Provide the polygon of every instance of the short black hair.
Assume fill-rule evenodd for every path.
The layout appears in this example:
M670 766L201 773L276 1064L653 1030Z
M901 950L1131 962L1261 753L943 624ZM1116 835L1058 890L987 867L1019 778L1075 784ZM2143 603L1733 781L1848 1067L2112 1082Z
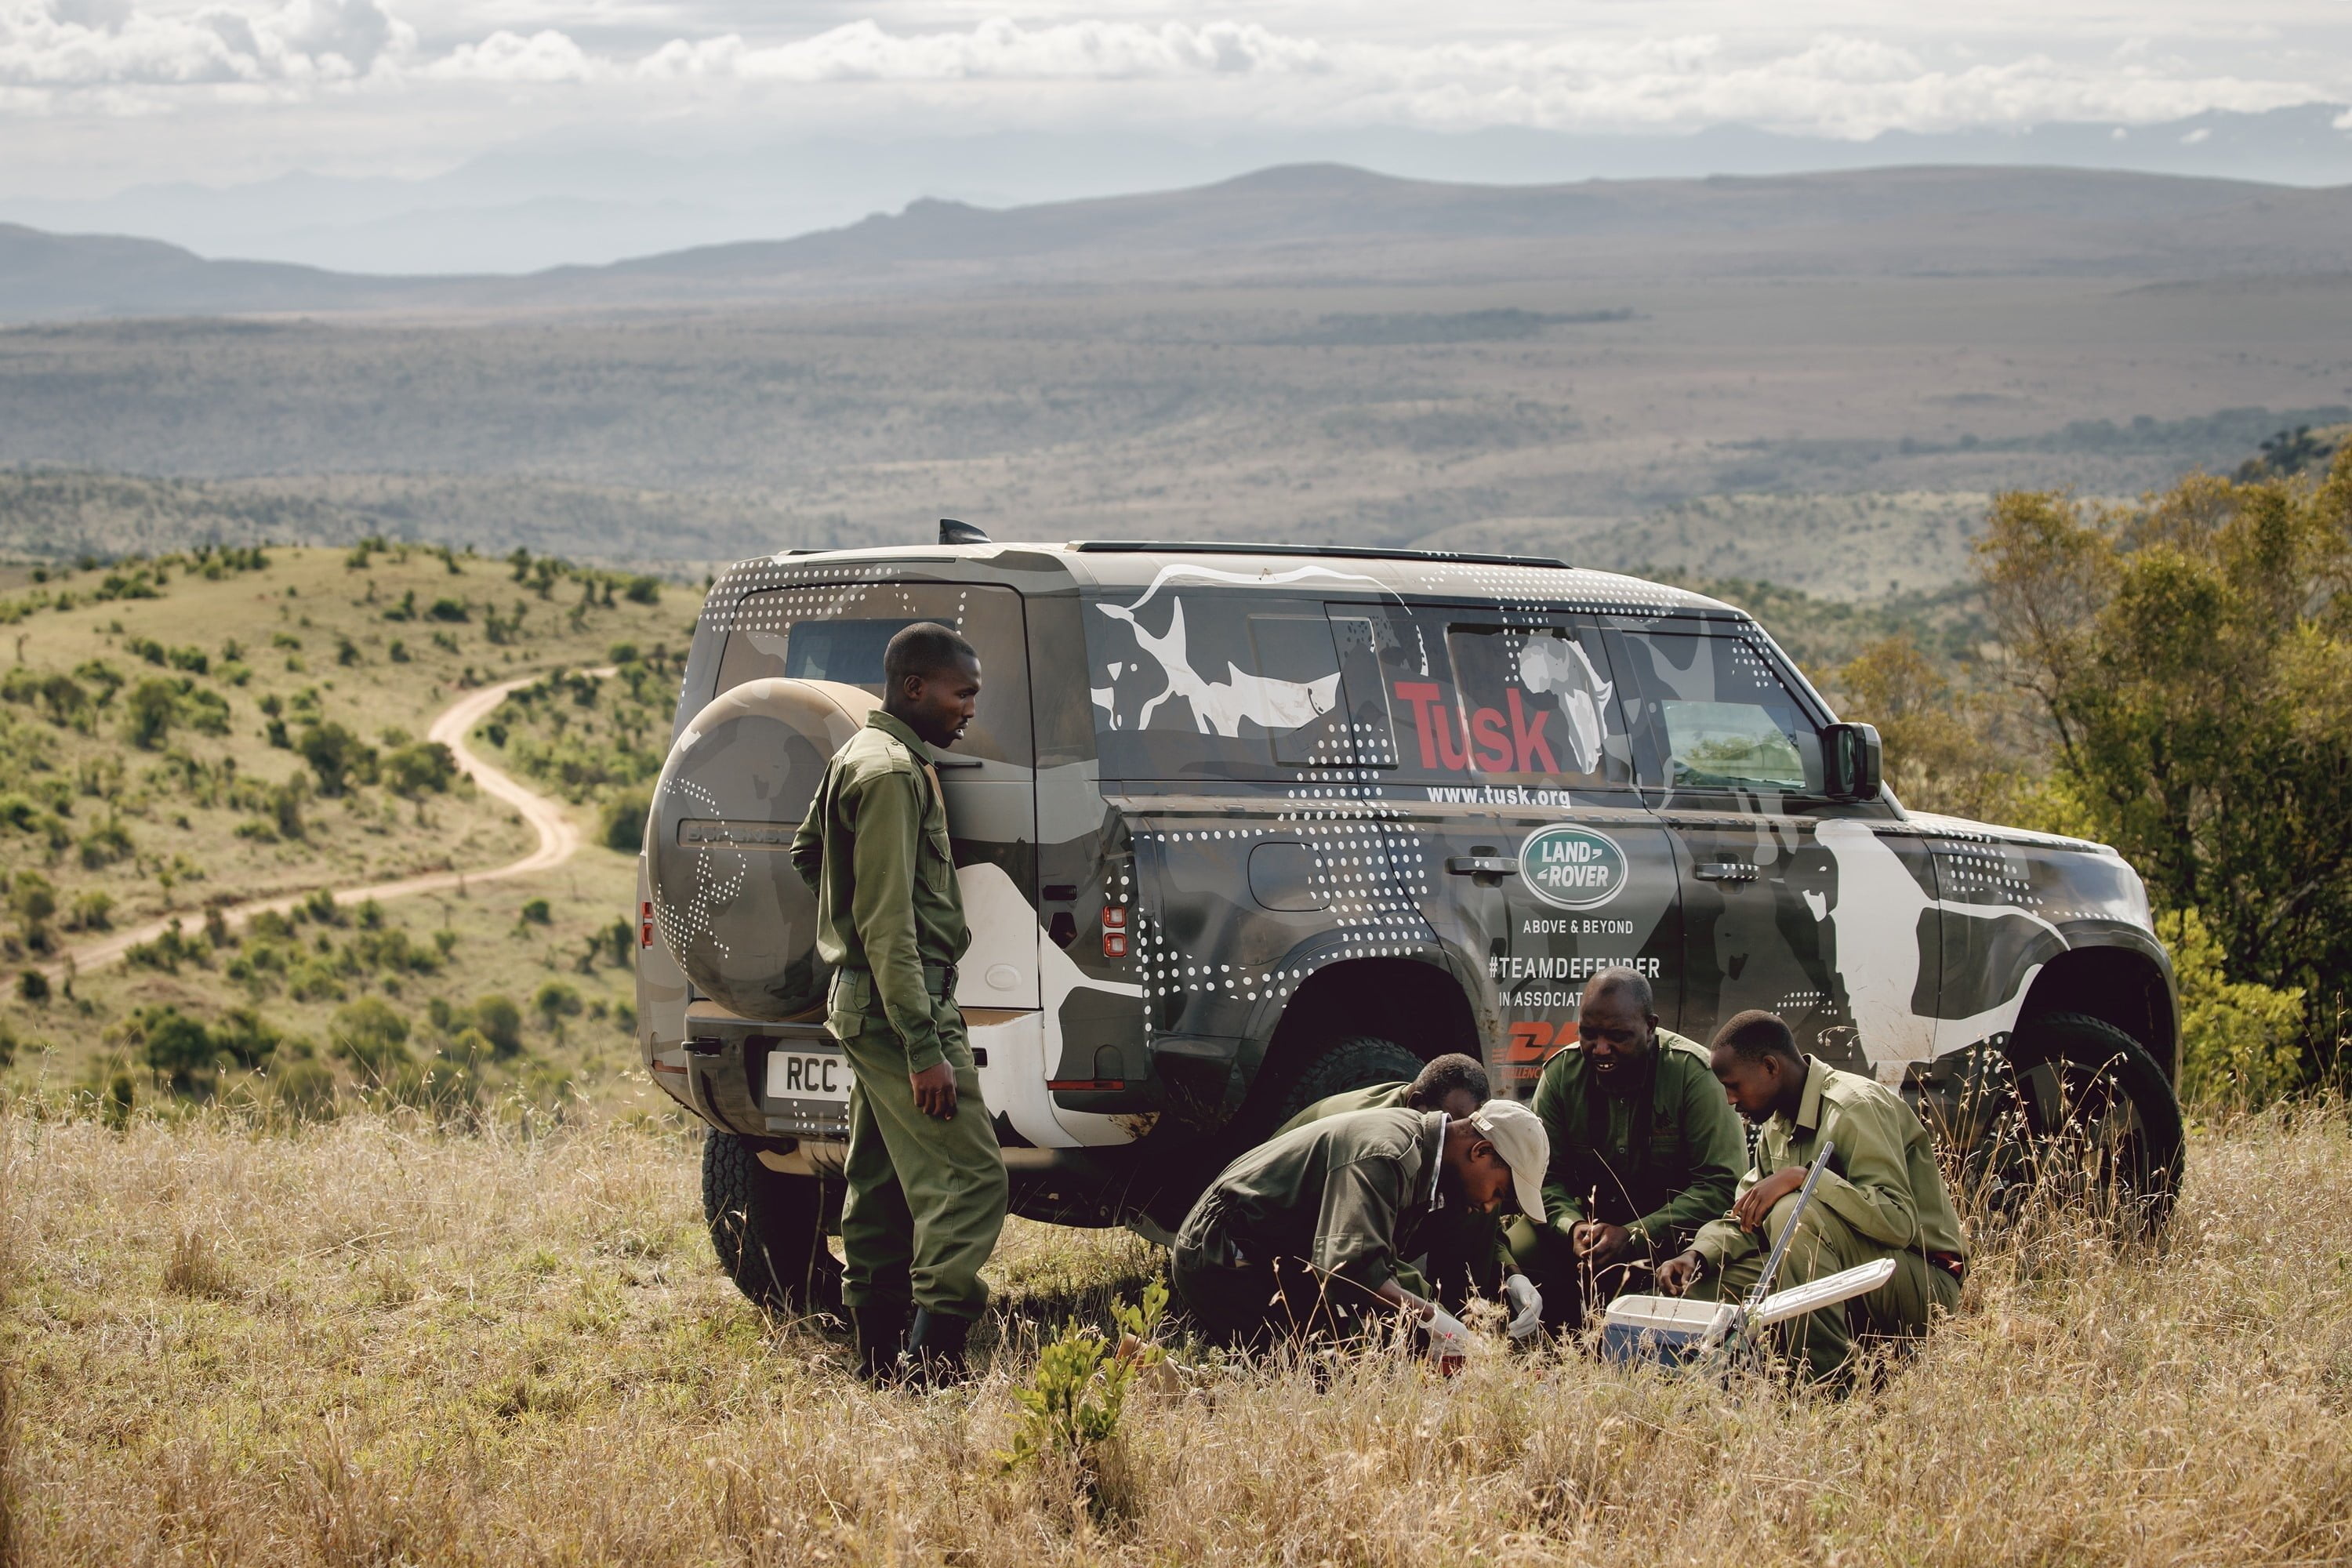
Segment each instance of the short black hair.
M889 639L884 654L884 673L889 689L896 690L908 677L927 677L963 660L978 661L977 653L971 643L945 626L930 622L918 622L903 627Z
M1753 1062L1774 1055L1793 1061L1802 1060L1790 1026L1780 1016L1765 1010L1752 1009L1737 1014L1719 1027L1711 1040L1710 1050L1727 1050L1738 1058Z
M1596 973L1584 988L1584 994L1620 990L1629 993L1644 1016L1654 1013L1654 995L1653 987L1647 977L1630 966L1617 965L1605 968Z
M1436 1110L1454 1090L1465 1090L1482 1104L1491 1097L1490 1079L1484 1067L1475 1058L1461 1053L1449 1053L1433 1059L1423 1068L1407 1091L1406 1103L1415 1110Z

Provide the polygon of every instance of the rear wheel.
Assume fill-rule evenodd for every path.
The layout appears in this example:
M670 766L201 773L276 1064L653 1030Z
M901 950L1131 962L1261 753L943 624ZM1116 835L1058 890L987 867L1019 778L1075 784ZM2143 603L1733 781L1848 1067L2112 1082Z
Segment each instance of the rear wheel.
M746 1296L767 1310L787 1314L839 1312L841 1305L841 1268L826 1243L826 1217L833 1196L823 1180L770 1171L750 1142L713 1130L707 1134L703 1154L702 1187L705 1218L721 1266Z
M1413 1053L1391 1039L1364 1035L1335 1042L1307 1062L1276 1101L1271 1127L1278 1127L1311 1104L1328 1096L1380 1083L1414 1079L1424 1064Z
M1961 1155L1962 1187L1984 1213L2013 1217L2034 1206L2103 1213L2123 1232L2152 1232L2169 1219L2184 1161L2184 1129L2177 1097L2164 1070L2137 1041L2108 1023L2084 1015L2055 1012L2024 1022L1998 1056L1989 1054L1942 1132Z

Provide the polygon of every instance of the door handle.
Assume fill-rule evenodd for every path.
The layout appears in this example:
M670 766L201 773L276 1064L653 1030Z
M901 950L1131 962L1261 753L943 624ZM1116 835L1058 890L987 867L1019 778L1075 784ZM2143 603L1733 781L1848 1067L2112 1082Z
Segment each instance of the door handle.
M1449 873L1458 875L1507 875L1517 870L1517 860L1511 856L1454 856L1446 859L1445 868Z
M1695 868L1695 875L1700 880L1732 882L1752 882L1759 877L1759 869L1754 864L1737 862L1718 862L1715 863L1699 863Z

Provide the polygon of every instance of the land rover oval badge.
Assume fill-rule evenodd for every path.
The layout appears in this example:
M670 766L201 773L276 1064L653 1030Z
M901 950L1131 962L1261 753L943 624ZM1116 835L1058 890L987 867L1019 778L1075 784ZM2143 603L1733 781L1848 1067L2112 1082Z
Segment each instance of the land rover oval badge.
M1519 868L1524 880L1540 900L1558 908L1588 910L1607 904L1621 892L1628 869L1627 858L1617 842L1596 831L1574 825L1559 825L1541 829L1525 839L1519 853Z

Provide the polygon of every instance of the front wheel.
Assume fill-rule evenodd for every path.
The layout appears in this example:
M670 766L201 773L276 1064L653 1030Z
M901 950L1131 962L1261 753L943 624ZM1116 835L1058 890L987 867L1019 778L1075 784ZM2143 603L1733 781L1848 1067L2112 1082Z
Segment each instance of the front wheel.
M1962 1186L1987 1214L2013 1217L2032 1207L2059 1207L2101 1214L2126 1233L2158 1230L2170 1216L2184 1167L2185 1142L2182 1115L2169 1078L2140 1043L2111 1024L2085 1015L2056 1012L2027 1020L1972 1080L1955 1122L1944 1130L1960 1155Z
M782 1314L838 1313L841 1308L841 1268L826 1243L826 1216L834 1196L823 1180L770 1171L751 1143L732 1134L709 1131L703 1150L702 1191L705 1218L721 1266L746 1297L767 1310Z

